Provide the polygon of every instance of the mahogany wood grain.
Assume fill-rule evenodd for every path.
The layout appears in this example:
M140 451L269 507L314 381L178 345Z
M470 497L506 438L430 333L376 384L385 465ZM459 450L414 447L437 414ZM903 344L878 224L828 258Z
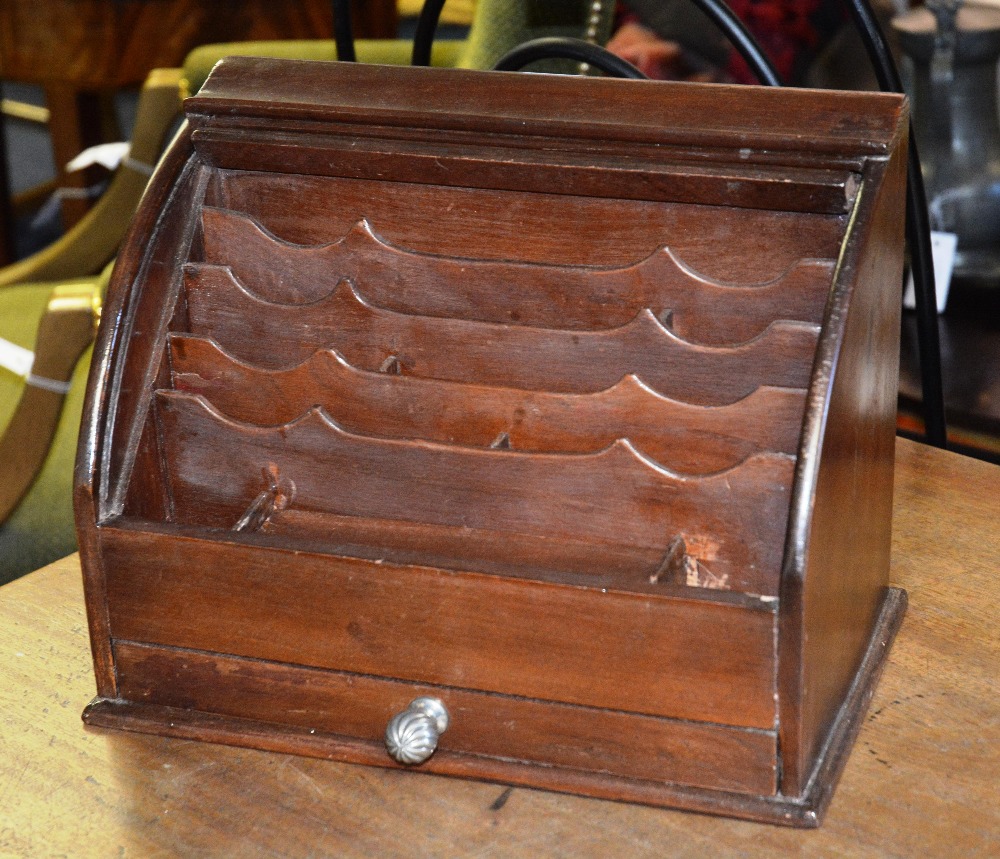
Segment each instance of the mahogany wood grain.
M727 589L770 595L776 594L794 461L790 456L761 453L729 470L705 477L684 477L657 466L621 439L597 454L546 454L499 450L479 450L428 442L357 436L342 430L315 408L294 423L272 429L236 424L211 409L203 399L184 393L162 391L157 394L158 416L170 490L172 519L185 524L200 523L209 528L232 527L274 477L286 483L289 506L340 515L424 523L595 543L595 568L601 556L622 544L663 551L680 535L688 555Z
M632 544L599 544L586 540L551 537L496 530L372 518L361 518L299 509L292 507L272 511L256 530L261 533L337 555L412 566L428 566L447 570L470 571L570 585L619 590L635 593L666 594L691 599L703 598L735 605L755 605L773 598L730 590L731 582L715 577L705 565L697 562L684 550L696 551L697 543L684 544L672 563L669 549ZM244 529L241 533L253 534L254 530Z
M902 618L905 592L892 588L879 624L846 702L850 709L845 708L833 726L834 742L816 778L801 797L786 797L780 794L748 794L638 778L532 762L467 755L444 751L425 764L426 772L465 777L496 779L513 786L545 787L594 797L663 805L691 811L706 811L794 826L817 826L861 724L849 714L867 706L886 660L887 650ZM82 714L86 725L161 733L180 738L190 738L383 766L385 760L377 746L340 735L319 735L300 729L242 718L224 717L192 710L133 704L128 701L95 699Z
M171 532L105 527L101 544L108 577L108 609L115 638L532 698L653 715L770 730L774 724L774 661L767 658L774 633L774 602L758 601L754 606L575 587L342 558L227 539L225 533L196 539ZM627 637L616 634L624 621L631 631ZM323 589L309 586L321 577Z
M400 372L428 378L566 393L593 393L610 387L631 373L661 395L700 405L723 405L744 398L763 385L806 388L819 327L814 324L777 320L754 340L733 347L715 347L685 342L664 326L647 308L621 327L596 331L546 329L396 313L371 304L348 280L341 280L329 296L309 305L281 305L255 298L223 267L190 263L184 270L191 333L210 337L237 359L275 370L306 361L317 349L333 348L358 369L377 370L390 361L398 363Z
M685 473L709 473L730 468L757 452L797 453L805 395L800 389L762 387L735 404L714 408L693 406L659 396L631 374L610 388L594 394L559 394L465 384L354 369L334 350L321 350L291 370L263 370L234 360L207 338L174 334L169 340L172 387L202 396L214 407L232 420L264 426L291 422L318 404L342 428L365 435L423 439L486 448L501 443L513 450L540 452L595 452L622 438L631 441L638 452L673 470Z
M840 165L833 169L780 165L707 164L690 160L673 162L654 150L644 159L625 165L613 149L605 157L599 146L589 146L584 154L563 154L558 148L543 155L511 151L498 163L497 150L440 132L432 144L405 140L383 141L359 139L353 123L340 135L311 140L288 140L279 129L263 136L250 147L239 146L246 142L246 129L196 128L193 138L201 156L216 167L273 173L300 173L303 161L310 162L312 174L372 180L390 174L402 181L467 188L485 188L660 202L683 201L708 205L734 205L745 208L768 208L839 215L848 209L856 186L853 174Z
M548 75L532 81L533 98L512 112L510 94L518 76L465 70L450 72L446 87L438 70L342 65L334 81L323 64L288 61L277 79L273 60L245 58L219 66L187 108L196 129L266 126L282 132L286 123L317 123L329 136L342 132L337 123L354 126L355 133L382 126L384 138L446 140L459 133L527 149L526 138L549 139L556 151L574 151L581 141L611 150L625 147L628 155L657 151L697 162L733 165L732 151L750 150L734 160L752 166L856 167L864 158L884 156L896 131L902 102L891 94L732 88L718 90L708 99L688 97L686 84ZM232 157L246 156L246 151L231 150Z
M121 419L114 423L111 415L118 412L117 400L126 369L123 357L128 330L137 313L136 305L147 292L130 290L145 265L144 240L160 222L161 208L175 197L174 181L183 173L190 154L189 138L182 132L162 159L140 203L119 253L102 309L102 319L124 320L124 325L106 323L99 328L95 342L81 424L81 433L74 473L74 512L81 558L88 595L88 622L99 693L114 698L116 685L105 601L105 585L94 524L109 516L109 509L122 504L130 480L120 472L137 454L135 446L129 447L129 441L141 436L147 420L132 404L123 405ZM162 480L154 469L145 471L147 489L162 497ZM149 372L141 359L130 368L133 376ZM162 262L153 268L153 277L164 277ZM145 313L162 316L167 309L154 307ZM145 343L145 349L155 349L155 344Z
M117 403L105 429L111 441L109 455L103 464L99 516L105 516L122 509L128 481L144 428L154 385L165 370L164 340L174 314L174 306L182 290L182 274L170 263L178 256L186 255L198 226L185 221L178 213L188 210L202 194L207 179L206 170L184 158L188 153L186 136L182 134L167 161L158 167L163 175L177 180L176 186L159 183L152 193L147 193L125 239L125 248L118 258L113 276L119 283L130 285L141 277L143 286L131 292L131 300L127 309L116 306L110 312L123 313L122 324L108 331L114 339L103 348L117 350L118 361L106 370L110 378L100 380L106 395ZM146 235L155 230L159 239L145 255Z
M432 757L425 769L815 827L827 807L907 600L886 586L892 388L901 249L904 100L897 96L814 93L233 59L222 62L188 112L190 125L153 181L111 284L110 333L99 342L78 474L80 523L101 698L87 713L92 723L371 762L379 760L370 736L312 735L297 724L266 721L192 674L192 708L171 670L150 669L131 690L163 704L121 697L112 641L237 661L248 683L267 686L273 661L302 670L365 675L366 707L381 707L383 683L446 687L449 695L501 695L534 700L524 760L493 757L492 738ZM690 408L686 442L702 476L674 474L622 439L601 450L509 450L510 432L484 447L379 430L374 415L365 433L336 427L315 401L298 417L275 424L261 386L234 390L252 403L253 422L233 420L189 392L173 390L168 340L194 333L259 371L315 372L317 352L334 347L362 378L401 370L378 383L452 392L470 411L486 386L498 389L496 407L601 394L629 376ZM665 246L698 275L671 291L679 320L722 294L719 283L767 284L813 258L825 273L812 283L808 322L784 320L775 302L753 325L764 333L735 347L687 343L663 326L663 296L608 297L609 318L559 312L595 270L627 269ZM566 706L606 710L605 719L664 718L702 732L709 768L669 764L691 782L657 782L636 754L620 753L613 772L585 761L586 730L552 762L531 759ZM766 384L805 391L805 413L767 416L801 437L796 456L764 451L721 473L705 474L714 416ZM301 263L304 246L337 243L360 221L373 225L386 246L377 253L411 270L431 305L416 314L365 302L364 285ZM501 273L539 284L547 325L475 318ZM739 776L711 739L713 725L778 733L778 758ZM222 250L225 263L254 262L244 289L223 264L208 206L239 213L276 238ZM616 406L643 416L604 418L609 434L659 419L653 400ZM319 289L307 296L266 294L295 267ZM718 341L733 344L746 332L735 305L716 315ZM708 770L747 792L703 786ZM619 305L641 309L616 328ZM687 735L660 724L671 745ZM291 401L310 387L294 381Z
M376 305L401 313L565 329L615 328L624 325L647 307L684 340L715 345L742 343L759 336L776 318L821 323L833 269L833 261L803 260L771 282L756 284L715 283L694 273L665 246L627 267L619 269L505 263L414 253L385 243L364 219L338 242L314 246L292 245L274 237L248 216L207 206L201 209L206 262L227 266L237 280L258 297L275 303L311 304L329 296L340 278L347 278Z
M361 217L377 224L380 236L392 244L418 252L456 257L562 265L627 266L665 243L692 268L705 277L725 282L765 282L778 277L805 257L836 258L847 222L846 217L748 209L732 211L707 205L617 200L561 194L449 187L401 182L393 183L391 194L375 194L379 182L346 178L218 170L219 191L206 199L206 204L242 211L254 216L269 231L287 241L308 245L333 242L347 234ZM301 206L302 199L310 199L323 218L311 217Z

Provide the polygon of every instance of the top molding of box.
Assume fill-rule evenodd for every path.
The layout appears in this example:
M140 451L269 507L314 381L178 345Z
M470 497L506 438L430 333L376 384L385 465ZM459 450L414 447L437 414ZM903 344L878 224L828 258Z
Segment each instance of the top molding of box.
M769 159L811 153L815 167L886 155L906 132L908 113L905 97L895 94L643 81L549 75L231 57L218 63L198 95L187 100L186 109L197 128L200 118L232 116L277 120L332 122L359 125L571 139L599 142L604 140L679 148L743 150L741 157L755 161L760 153L769 153Z

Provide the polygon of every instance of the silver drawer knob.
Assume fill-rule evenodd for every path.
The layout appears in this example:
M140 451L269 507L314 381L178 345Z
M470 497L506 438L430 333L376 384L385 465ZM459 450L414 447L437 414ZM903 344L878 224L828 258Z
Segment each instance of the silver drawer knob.
M385 744L390 756L400 763L410 765L423 763L434 753L440 736L448 727L449 717L444 705L439 699L428 697L421 697L412 701L407 709L395 715L388 724L385 735Z

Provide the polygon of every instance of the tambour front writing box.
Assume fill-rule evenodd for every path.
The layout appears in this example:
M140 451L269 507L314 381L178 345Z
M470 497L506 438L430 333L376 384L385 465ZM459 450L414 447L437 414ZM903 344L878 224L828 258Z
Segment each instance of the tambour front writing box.
M904 212L906 105L898 96L231 58L187 105L187 124L154 176L116 266L95 355L77 471L76 505L99 695L84 713L89 723L793 824L815 826L830 796L906 601L887 585Z

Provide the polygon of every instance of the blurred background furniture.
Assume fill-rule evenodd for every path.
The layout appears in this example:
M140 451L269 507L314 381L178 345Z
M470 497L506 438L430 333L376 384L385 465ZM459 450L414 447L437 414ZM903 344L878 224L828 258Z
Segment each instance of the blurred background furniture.
M927 186L928 207L932 229L956 235L957 247L947 309L938 319L950 446L954 449L1000 463L1000 126L997 101L997 61L1000 56L1000 6L993 0L930 0L927 5L894 17L891 29L900 46L900 59ZM901 363L899 424L901 431L918 434L922 431L920 387L916 372L915 328L912 312L904 313Z
M928 5L892 19L892 26L910 71L907 89L911 95L914 126L927 186L928 208L933 229L953 233L958 237L954 273L963 283L1000 284L1000 125L997 102L997 64L1000 57L1000 7L963 6L953 0L932 0Z
M1 584L76 547L72 508L72 473L89 361L90 348L96 329L106 277L73 279L59 284L22 284L0 289L0 337L35 356L28 380L0 370L0 576Z
M0 8L0 77L38 76L36 90L47 96L47 80L75 75L74 92L102 118L96 138L79 133L60 156L53 131L54 163L86 143L118 139L118 131L108 119L109 98L92 99L86 94L130 86L143 71L162 62L182 67L152 69L130 111L135 116L129 155L114 172L101 199L55 242L0 270L0 337L40 356L59 348L59 328L68 333L64 323L45 312L57 289L91 289L99 302L112 260L168 134L177 122L182 97L197 90L217 60L234 53L309 59L337 59L329 0L282 4L300 11L278 22L277 3L246 2L227 31L223 11L234 3L116 0L61 0L48 9L47 28L60 22L52 17L74 8L82 14L72 37L97 70L67 58L45 72L38 71L45 50L53 51L51 31L24 45L13 37L12 22L20 25L28 18L27 3L17 0ZM69 378L69 393L39 409L37 397L22 379L0 368L0 432L7 434L9 465L0 457L0 479L13 487L23 481L26 464L16 451L29 423L37 427L36 437L52 439L46 457L31 456L36 476L21 500L5 513L0 502L0 584L75 549L70 492L73 461L90 349L86 349ZM584 0L555 4L521 0L449 0L441 20L446 26L434 47L434 64L487 69L514 45L541 35L586 36L603 43L610 34L614 4ZM355 1L353 22L359 61L404 64L411 62L413 21L402 18L402 38L365 38L397 33L395 3ZM12 151L15 169L36 151L44 129L18 127ZM184 54L192 41L204 42L208 36L244 39L244 34L255 34L264 41L241 41L201 47ZM157 28L178 28L166 43L143 52L139 33L155 47ZM49 123L67 121L80 132L80 114L50 112ZM308 35L327 38L265 38L285 35L293 25ZM176 16L150 20L149 11L176 8ZM118 66L101 51L116 53ZM571 63L563 70L578 71L580 66ZM267 14L249 15L260 6ZM245 16L256 17L253 30Z
M28 384L31 378L0 368L0 499L0 583L72 550L76 543L71 504L72 471L89 361L89 347L96 325L81 324L80 312L96 317L114 255L176 117L180 100L180 70L154 70L141 90L128 159L117 169L104 195L84 217L56 241L25 258L0 269L0 338L8 342L7 351L23 349L33 354L32 375L57 385ZM68 391L57 390L62 383Z
M116 171L98 202L80 220L53 242L24 258L0 269L0 289L11 284L46 281L92 275L101 270L114 256L129 221L177 117L181 95L182 72L178 69L158 69L150 73L139 94L128 155ZM23 140L28 151L42 141Z
M61 168L86 147L120 137L113 102L115 91L140 85L153 68L180 66L188 52L198 44L219 41L331 37L334 29L330 0L87 0L5 0L0 6L0 79L38 85L44 92L58 185L84 191L93 177L85 172L66 174ZM396 35L395 0L354 0L353 5L355 33L367 37L387 37ZM64 217L67 228L80 219L89 207L85 195L64 198Z
M954 281L946 312L938 318L948 431L949 449L1000 464L1000 286L970 282ZM904 310L902 332L898 428L905 436L918 437L923 433L921 391L917 357L915 320L913 312Z

